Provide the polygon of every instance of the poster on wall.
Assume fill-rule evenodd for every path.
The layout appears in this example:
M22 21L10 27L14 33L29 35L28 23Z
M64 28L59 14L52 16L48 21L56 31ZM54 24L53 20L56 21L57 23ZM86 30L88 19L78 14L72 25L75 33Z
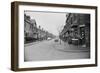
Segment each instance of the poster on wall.
M67 68L86 67L94 66L97 66L97 7L95 6L72 5L64 4L57 4L43 3L23 2L12 2L11 5L11 50L11 68L13 71L17 71L36 70L52 69Z

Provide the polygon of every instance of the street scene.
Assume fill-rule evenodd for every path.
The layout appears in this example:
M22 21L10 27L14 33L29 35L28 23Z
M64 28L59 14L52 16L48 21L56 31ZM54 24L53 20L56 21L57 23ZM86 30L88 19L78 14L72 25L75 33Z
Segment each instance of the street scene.
M63 60L80 59L86 59L90 58L90 14L86 14L72 13L62 13L44 12L39 12L29 11L25 11L24 14L24 60L25 62L30 61L42 61L59 60Z

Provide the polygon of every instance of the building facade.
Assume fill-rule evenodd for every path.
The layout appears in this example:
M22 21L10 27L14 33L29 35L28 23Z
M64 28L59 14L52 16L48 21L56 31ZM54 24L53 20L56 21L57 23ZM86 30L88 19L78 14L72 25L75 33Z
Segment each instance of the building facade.
M66 23L63 29L60 34L60 38L64 41L68 42L70 44L83 45L87 47L90 47L90 14L85 14L73 13L69 13L67 14L66 15Z
M27 42L35 41L37 38L37 28L36 21L30 18L30 16L27 16L25 13L24 16L24 42L28 43Z
M28 17L25 13L24 15L24 42L26 43L35 42L33 41L38 41L47 40L49 38L53 38L54 36L54 35L46 31L42 28L40 26L38 27L37 28L37 24L35 19L31 19L29 15Z

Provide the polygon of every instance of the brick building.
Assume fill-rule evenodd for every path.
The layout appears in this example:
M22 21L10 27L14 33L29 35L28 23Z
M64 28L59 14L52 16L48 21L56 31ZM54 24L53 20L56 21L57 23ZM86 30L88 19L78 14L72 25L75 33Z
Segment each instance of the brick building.
M24 41L26 42L30 41L28 42L35 41L37 38L37 25L35 19L31 19L29 15L28 17L25 13L24 16L24 39L25 37Z
M25 13L24 16L24 42L27 43L36 41L47 40L49 36L49 38L54 38L54 35L50 33L49 32L44 30L44 29L39 26L40 27L37 27L36 20L35 19L31 19L29 15L28 17Z
M60 38L64 41L68 42L70 44L81 45L85 45L83 46L89 47L90 45L90 14L85 14L73 13L69 13L67 14L66 15L66 23L63 29L60 34Z

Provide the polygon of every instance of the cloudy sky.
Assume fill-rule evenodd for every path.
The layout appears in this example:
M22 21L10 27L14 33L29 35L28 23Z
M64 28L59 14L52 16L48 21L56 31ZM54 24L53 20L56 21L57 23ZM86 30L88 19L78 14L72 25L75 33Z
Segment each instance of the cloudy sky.
M30 16L32 18L30 19L35 19L38 27L40 24L41 28L44 28L42 29L46 30L51 33L57 36L59 34L59 30L61 30L65 24L66 18L66 13L61 13L47 12L38 12L34 11L36 12L32 11L25 11L25 14Z

